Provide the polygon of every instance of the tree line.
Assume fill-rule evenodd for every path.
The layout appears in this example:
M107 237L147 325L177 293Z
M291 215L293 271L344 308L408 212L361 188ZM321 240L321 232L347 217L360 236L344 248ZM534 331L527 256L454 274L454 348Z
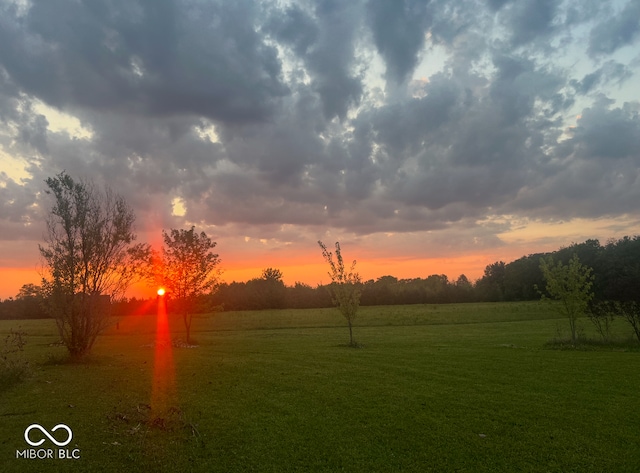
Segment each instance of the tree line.
M471 302L525 301L541 299L540 289L546 285L541 262L550 257L556 262L568 265L575 254L583 265L592 269L594 300L640 301L640 235L607 241L603 246L598 240L592 239L565 247L553 252L529 254L509 263L498 261L486 266L484 273L480 278L472 282L463 274L453 281L443 274L435 274L422 278L402 279L389 275L361 282L360 304L364 306L380 305L431 304ZM282 280L282 273L276 269L268 268L261 276L246 282L221 283L211 298L213 305L229 310L253 310L277 308L316 308L333 306L328 284L313 286L298 282L291 286L286 286Z
M361 282L360 306L382 305L425 304L496 301L523 301L540 299L539 288L545 288L545 280L540 266L543 259L551 256L556 261L567 265L575 254L583 265L592 268L594 300L640 301L640 235L608 241L605 245L593 239L566 247L553 252L532 254L508 263L498 261L486 266L483 276L472 282L464 274L453 280L442 274L436 274L421 278L402 279L389 275ZM213 293L199 297L193 308L194 312L209 312L215 310L251 310L297 308L321 308L334 306L328 284L313 286L300 282L290 285L284 284L282 271L275 268L265 268L259 276L244 282L219 283ZM47 316L39 301L39 287L29 283L15 297L0 302L0 318L42 318ZM155 314L155 305L151 305L140 299L132 298L113 303L113 312L122 315L137 313Z

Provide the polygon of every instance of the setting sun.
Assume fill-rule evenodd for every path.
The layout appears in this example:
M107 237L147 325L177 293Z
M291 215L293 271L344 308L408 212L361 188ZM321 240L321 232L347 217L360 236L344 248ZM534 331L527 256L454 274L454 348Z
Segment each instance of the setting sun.
M159 288L157 291L157 295L160 296L164 296L166 291L165 290L164 288Z

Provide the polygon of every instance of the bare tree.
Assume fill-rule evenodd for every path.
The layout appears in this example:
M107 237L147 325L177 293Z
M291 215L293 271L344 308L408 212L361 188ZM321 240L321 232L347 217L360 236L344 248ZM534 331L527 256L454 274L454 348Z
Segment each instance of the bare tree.
M67 173L63 172L45 181L48 188L45 192L53 197L53 204L46 222L45 245L38 245L44 261L43 288L47 310L55 320L62 340L72 357L79 358L91 349L97 337L109 324L110 301L122 298L127 288L137 274L135 262L143 257L149 251L146 244L134 244L136 237L133 231L134 213L121 196L116 195L108 188L101 192L90 182L73 180Z
M220 262L218 255L212 252L216 245L204 232L198 234L192 225L191 230L173 229L168 233L163 231L164 246L161 252L154 252L151 260L156 282L164 286L181 316L185 324L187 343L191 343L191 329L193 314L198 298L213 291L217 284L219 273L217 267Z
M321 241L317 241L322 250L322 255L330 267L329 275L332 282L330 286L330 290L333 302L337 307L348 323L350 339L349 345L353 347L358 346L353 336L353 323L356 317L360 302L361 290L361 279L359 274L355 270L356 261L354 259L348 271L345 267L339 242L335 242L335 262L334 256Z

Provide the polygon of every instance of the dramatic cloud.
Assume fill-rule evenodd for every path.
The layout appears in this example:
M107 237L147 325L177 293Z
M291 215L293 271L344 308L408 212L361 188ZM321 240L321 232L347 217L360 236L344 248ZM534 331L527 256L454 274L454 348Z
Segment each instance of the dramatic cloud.
M616 220L616 234L637 234L640 164L640 105L637 97L640 63L640 3L636 0L602 2L595 0L405 0L313 1L119 0L72 3L56 0L0 0L0 238L11 252L0 252L0 267L20 267L37 246L47 205L43 180L62 171L108 185L126 197L136 209L140 233L151 236L158 228L199 226L238 252L257 241L269 251L301 251L320 238L341 239L363 245L381 245L380 254L391 259L395 251L424 258L504 249L510 232L545 223ZM575 236L593 237L582 224Z
M407 1L389 2L382 0L369 0L366 7L376 48L379 53L384 59L389 79L400 83L404 82L408 74L413 72L417 64L419 54L423 48L425 41L425 31L431 22L431 13L426 9L428 1Z

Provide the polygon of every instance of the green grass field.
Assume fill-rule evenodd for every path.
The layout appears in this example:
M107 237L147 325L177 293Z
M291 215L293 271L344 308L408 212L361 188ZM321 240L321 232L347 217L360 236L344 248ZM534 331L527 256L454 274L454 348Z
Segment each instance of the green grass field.
M353 333L363 349L347 348L348 328L336 310L298 310L222 313L197 317L193 322L198 348L173 348L175 387L161 403L151 401L154 382L154 317L127 317L99 339L90 357L79 365L65 362L65 348L50 345L57 340L53 321L0 321L0 336L19 326L29 334L24 356L31 362L32 376L18 384L0 389L0 470L8 472L43 471L200 471L240 472L335 471L390 472L394 471L539 472L636 472L640 470L640 352L632 344L557 350L546 344L568 328L568 322L537 303L425 305L362 308ZM61 422L73 429L73 440L65 449L79 449L80 460L16 459L16 451L27 448L23 431L34 422L50 429ZM632 331L616 320L616 336L628 338ZM172 325L174 337L184 336L179 320ZM587 320L583 321L586 336L596 337Z

